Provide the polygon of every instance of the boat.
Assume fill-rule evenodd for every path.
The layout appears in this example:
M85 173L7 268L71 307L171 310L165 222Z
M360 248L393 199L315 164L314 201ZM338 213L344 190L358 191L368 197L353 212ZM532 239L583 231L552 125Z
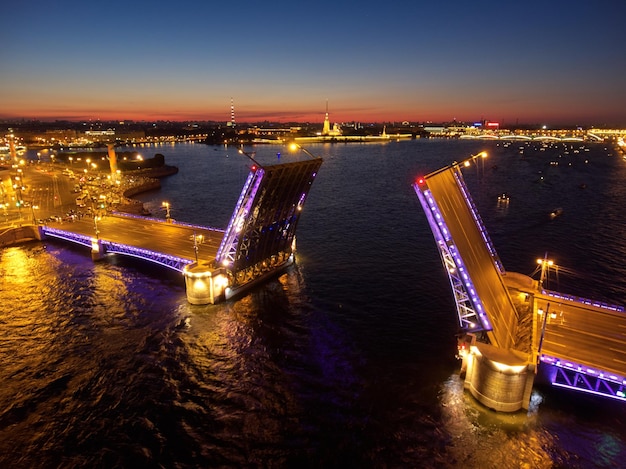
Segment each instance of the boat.
M562 215L563 211L563 209L561 208L555 208L549 215L550 219L553 220L558 217Z

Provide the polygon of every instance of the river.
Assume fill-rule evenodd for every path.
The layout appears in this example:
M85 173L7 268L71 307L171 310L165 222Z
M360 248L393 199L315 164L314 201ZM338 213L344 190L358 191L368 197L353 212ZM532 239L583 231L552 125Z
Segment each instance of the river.
M505 268L530 275L545 252L562 268L548 280L551 289L623 305L626 298L626 215L626 162L605 145L517 143L447 140L416 140L373 144L312 144L307 149L324 160L298 225L297 263L292 269L241 298L218 305L194 306L187 304L182 277L168 270L121 257L94 263L85 249L53 241L11 247L0 250L0 464L4 467L491 467L495 468L622 467L626 459L626 406L573 392L535 386L529 411L501 415L484 408L463 390L455 358L457 319L451 291L424 214L411 185L415 178L486 149L490 156L464 171L466 181ZM167 164L179 167L179 174L163 179L161 189L139 196L154 216L165 217L160 205L167 199L173 219L225 229L252 162L232 147L174 144L138 148L147 158L162 152ZM247 148L261 164L297 158L278 145ZM505 206L496 200L505 191L511 199ZM559 207L563 215L551 221L548 214Z

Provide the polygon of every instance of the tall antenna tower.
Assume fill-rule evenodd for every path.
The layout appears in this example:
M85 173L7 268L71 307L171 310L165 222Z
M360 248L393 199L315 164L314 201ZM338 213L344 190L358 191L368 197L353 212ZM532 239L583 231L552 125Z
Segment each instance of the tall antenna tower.
M230 125L231 127L235 127L236 123L235 122L235 115L233 98L231 96L231 120Z

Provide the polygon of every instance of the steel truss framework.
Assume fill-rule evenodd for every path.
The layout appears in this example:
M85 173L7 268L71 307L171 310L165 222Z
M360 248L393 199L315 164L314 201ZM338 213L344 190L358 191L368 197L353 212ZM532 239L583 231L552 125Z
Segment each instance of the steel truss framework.
M426 215L430 227L436 242L441 259L449 279L454 295L460 327L465 330L478 331L491 331L492 327L465 267L464 263L452 238L436 202L427 188L419 187L426 182L422 180L414 184L414 189Z
M275 270L282 265L291 261L296 229L304 203L323 160L318 158L298 162L264 167L253 168L245 184L230 221L216 257L216 262L229 270L232 276L233 286L237 287L253 281Z
M49 236L68 241L85 246L90 247L92 246L92 237L85 235L57 229L47 226L43 226L42 231L44 235Z
M164 254L159 252L143 249L117 243L101 241L106 253L117 253L149 261L182 273L185 266L192 263L192 260Z
M591 394L603 396L626 402L626 378L591 368L586 366L565 361L556 358L543 355L540 360L544 366L550 366L550 380L552 385L565 388L572 389Z

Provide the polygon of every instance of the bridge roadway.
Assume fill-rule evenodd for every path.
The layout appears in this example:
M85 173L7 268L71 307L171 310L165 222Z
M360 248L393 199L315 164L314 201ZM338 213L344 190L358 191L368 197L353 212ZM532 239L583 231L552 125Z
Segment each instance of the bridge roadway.
M196 257L194 246L194 234L197 239L198 259L211 260L215 258L224 233L222 230L171 223L150 218L116 215L108 215L97 221L97 227L100 239L148 250L195 261ZM96 225L92 217L85 217L72 222L49 222L45 224L56 229L68 231L94 237L96 236Z
M460 170L453 168L448 168L435 174L427 176L428 188L436 202L460 254L478 295L488 316L493 328L488 334L492 344L505 349L516 348L515 338L518 321L517 313L499 272L464 196L456 182L454 172ZM527 347L516 347L523 349Z
M595 306L583 304L579 302L535 292L535 312L540 309L547 313L545 332L540 354L583 365L600 370L626 377L626 313ZM544 316L538 316L537 326L538 330L534 337L540 337Z

